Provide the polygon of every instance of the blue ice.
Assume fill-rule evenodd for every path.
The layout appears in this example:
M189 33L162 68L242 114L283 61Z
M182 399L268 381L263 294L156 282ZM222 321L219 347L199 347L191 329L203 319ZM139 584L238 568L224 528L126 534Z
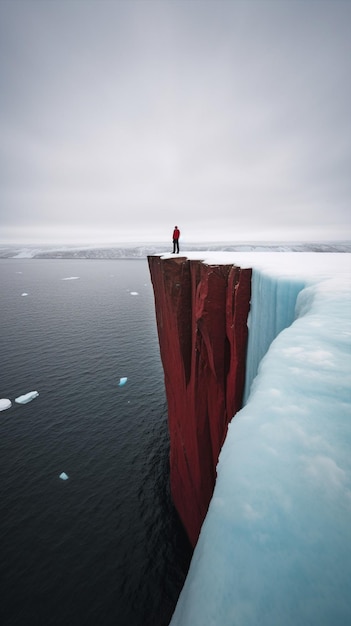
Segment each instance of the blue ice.
M277 276L254 269L248 353L247 403L232 421L219 458L215 490L171 624L177 626L296 626L345 626L351 623L350 581L351 571L351 304L350 255L344 254L344 270L330 278L303 280L294 276Z
M126 383L128 379L127 377L121 377L119 382L118 385L120 386L124 386Z
M15 402L21 404L25 404L31 401L35 398L39 396L39 395L38 391L32 391L28 393L15 398Z
M62 472L59 476L59 478L63 480L66 480L70 477L64 472Z

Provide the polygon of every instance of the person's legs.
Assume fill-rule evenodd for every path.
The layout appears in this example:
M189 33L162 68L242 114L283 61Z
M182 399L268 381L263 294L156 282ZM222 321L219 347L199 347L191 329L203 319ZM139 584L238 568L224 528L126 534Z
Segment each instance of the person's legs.
M177 238L176 243L177 252L179 255L179 241Z

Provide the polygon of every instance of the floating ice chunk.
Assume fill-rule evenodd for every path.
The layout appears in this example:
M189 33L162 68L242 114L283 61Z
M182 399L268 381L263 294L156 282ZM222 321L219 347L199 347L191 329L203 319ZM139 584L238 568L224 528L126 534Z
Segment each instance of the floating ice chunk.
M79 276L67 276L67 278L61 278L61 280L78 280Z
M15 402L21 404L25 404L31 401L38 396L39 396L39 393L36 391L32 391L28 393L23 395L16 398L15 397Z
M70 477L64 472L62 472L59 477L59 478L63 480L66 480Z
M0 399L0 411L6 410L12 406L12 402L8 399Z
M20 295L22 296L28 296L28 293L25 292Z
M119 386L121 386L125 385L128 379L127 377L121 377L119 382Z
M131 294L130 295L134 296L139 295L139 293L134 291L133 291L129 293Z

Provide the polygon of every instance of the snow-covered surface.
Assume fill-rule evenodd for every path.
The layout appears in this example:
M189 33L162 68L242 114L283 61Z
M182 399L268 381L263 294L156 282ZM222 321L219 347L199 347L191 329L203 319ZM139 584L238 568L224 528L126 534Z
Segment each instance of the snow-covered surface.
M63 245L59 246L45 245L40 247L36 245L5 245L0 243L0 258L33 259L44 258L69 259L144 259L149 255L168 253L172 247L172 242L148 242L140 243L123 243L119 242L103 245L94 244L88 245ZM223 242L205 242L201 244L188 241L182 236L181 245L181 255L185 249L195 251L205 250L252 251L264 251L268 250L282 252L290 251L301 252L305 251L322 252L351 252L351 241L339 241L273 242L236 242L231 241Z
M11 400L5 398L1 398L0 401L0 411L3 411L11 407L12 405L12 404Z
M39 395L38 391L33 391L29 392L16 398L15 397L15 402L19 404L25 404L31 401L37 397L39 396Z
M350 255L316 254L256 254L244 260L241 253L231 260L207 255L204 259L209 262L230 262L253 267L252 300L247 361L253 381L244 407L231 422L218 464L218 476L214 493L192 561L187 579L171 622L172 626L300 626L345 626L351 623L350 581L351 572L351 308Z
M34 258L38 252L39 254L41 249L39 248L28 247L28 248L19 249L14 255L13 258L23 259L28 258Z
M191 260L201 260L209 264L220 264L233 263L243 268L254 267L255 270L266 271L273 275L281 277L288 276L298 276L302 278L310 277L315 281L318 277L323 276L329 277L337 273L346 273L350 272L351 266L351 254L340 252L341 253L292 252L276 252L268 250L259 252L253 251L242 252L234 251L196 251L191 250L181 252L181 254L159 254L163 258L176 258L185 257Z

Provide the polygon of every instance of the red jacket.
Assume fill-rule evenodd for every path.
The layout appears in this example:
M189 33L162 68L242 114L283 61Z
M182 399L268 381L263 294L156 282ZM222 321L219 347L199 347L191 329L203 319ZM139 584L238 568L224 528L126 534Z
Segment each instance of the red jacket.
M174 228L173 235L173 239L178 240L180 236L180 232L178 228L176 228L175 230Z

